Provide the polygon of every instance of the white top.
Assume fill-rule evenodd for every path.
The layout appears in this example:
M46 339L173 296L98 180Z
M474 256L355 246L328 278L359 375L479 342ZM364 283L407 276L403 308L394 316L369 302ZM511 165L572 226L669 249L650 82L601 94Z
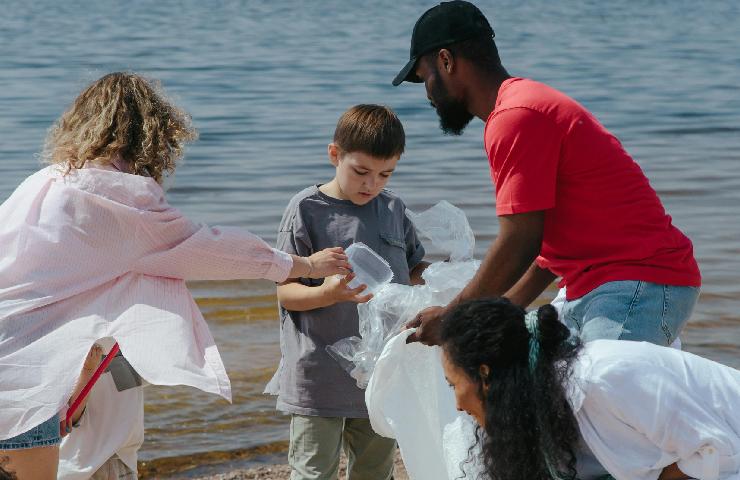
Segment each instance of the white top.
M574 367L569 396L583 438L599 462L618 480L655 480L666 466L677 462L682 472L701 480L740 480L740 371L692 354L643 342L596 340L585 345Z
M60 456L57 480L87 480L112 456L117 455L132 471L137 472L137 452L144 440L144 404L143 385L118 392L110 373L104 373L90 392L85 410L79 421L79 425L63 438L60 447Z
M114 337L134 369L151 384L188 385L231 399L230 383L211 334L183 280L265 278L279 282L286 278L293 263L290 256L274 249L246 230L234 227L209 227L191 222L166 202L162 188L150 178L97 168L86 168L63 176L59 166L49 166L26 179L0 207L0 439L11 438L43 422L65 407L91 345L102 337Z

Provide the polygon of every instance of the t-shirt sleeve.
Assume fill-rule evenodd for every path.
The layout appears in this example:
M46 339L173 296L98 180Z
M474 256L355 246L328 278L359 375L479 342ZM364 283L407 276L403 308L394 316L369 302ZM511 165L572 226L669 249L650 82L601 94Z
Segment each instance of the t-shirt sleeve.
M417 266L423 259L425 255L425 250L419 239L413 222L404 213L404 234L405 240L407 261L409 270L411 270Z
M276 248L284 252L300 256L309 256L314 253L309 234L300 211L300 202L292 202L286 209L282 218L277 238L277 243Z
M498 216L551 209L555 206L556 178L562 140L562 135L557 125L543 113L528 108L518 107L499 112L487 122L485 130L485 147L488 155L490 169L496 192L496 208Z

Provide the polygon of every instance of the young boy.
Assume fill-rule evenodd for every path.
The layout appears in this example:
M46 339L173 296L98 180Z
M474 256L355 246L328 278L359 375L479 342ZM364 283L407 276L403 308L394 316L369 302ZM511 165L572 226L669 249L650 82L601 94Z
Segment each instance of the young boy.
M348 480L387 480L392 477L395 441L376 435L370 425L364 399L364 391L357 387L354 380L325 352L325 347L343 338L359 335L357 305L371 299L362 285L354 289L347 286L354 274L342 278L331 277L322 282L301 278L290 278L278 286L278 299L280 304L282 361L278 374L279 392L277 408L291 415L289 457L292 472L291 480L336 479L341 447L348 457ZM384 258L391 266L396 284L422 284L421 273L428 264L422 261L425 251L417 238L414 226L406 216L404 203L390 191L384 189L405 147L405 132L395 113L387 107L375 105L357 105L344 113L338 121L333 140L328 146L329 161L336 167L335 177L326 184L308 187L292 198L283 216L278 237L278 249L303 256L327 247L346 247L355 242L363 242Z

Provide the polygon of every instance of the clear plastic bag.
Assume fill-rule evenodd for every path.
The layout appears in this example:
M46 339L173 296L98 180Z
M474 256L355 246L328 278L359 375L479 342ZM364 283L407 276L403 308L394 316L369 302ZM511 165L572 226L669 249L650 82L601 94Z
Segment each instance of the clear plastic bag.
M358 305L359 325L359 337L346 338L326 347L328 353L353 377L360 388L366 387L378 358L388 340L400 332L406 323L412 320L419 311L430 306L443 306L451 301L476 273L480 263L472 258L475 240L465 214L448 202L442 201L420 215L407 210L407 215L413 220L418 231L429 238L433 246L450 257L450 261L432 263L423 273L425 285L412 286L390 283L390 276L381 284L375 283L375 279L384 277L379 273L370 276L370 281L364 280L365 273L383 270L378 265L360 269L353 262L351 255L361 254L365 260L371 260L366 250L375 255L367 246L358 243L351 245L347 250L356 273L362 270L363 279L361 283L372 284L374 296L369 302Z
M433 245L449 255L449 261L456 262L471 260L474 254L475 241L474 234L463 211L446 201L441 201L419 215L407 209L406 214L413 222L417 230L430 239Z

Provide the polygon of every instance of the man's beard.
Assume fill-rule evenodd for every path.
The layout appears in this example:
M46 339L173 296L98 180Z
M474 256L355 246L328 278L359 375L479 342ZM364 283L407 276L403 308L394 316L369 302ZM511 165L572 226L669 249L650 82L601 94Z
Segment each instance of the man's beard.
M474 117L474 115L468 112L467 107L463 102L450 96L443 84L439 75L436 71L431 94L433 103L432 104L438 114L440 127L445 134L457 135L461 135L465 128Z

